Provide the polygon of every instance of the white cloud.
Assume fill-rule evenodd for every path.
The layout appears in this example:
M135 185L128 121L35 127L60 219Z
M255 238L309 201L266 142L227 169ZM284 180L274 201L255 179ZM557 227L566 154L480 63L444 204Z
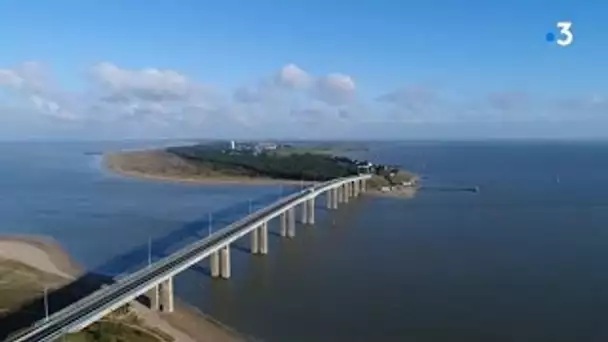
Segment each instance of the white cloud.
M237 101L242 103L273 102L289 101L295 98L308 98L309 101L320 101L331 106L339 106L354 103L356 95L356 86L354 80L350 76L337 73L333 73L318 77L312 75L294 64L288 64L280 69L270 80L266 79L261 80L256 86L245 86L237 88L233 94L233 98Z
M211 92L211 88L190 80L185 76L173 70L148 69L134 70L122 69L111 63L100 63L92 68L93 80L99 84L104 92L108 95L107 99L119 101L132 100L139 100L155 102L170 101L189 101L204 98L207 92Z
M59 119L66 120L74 120L78 117L64 105L63 101L68 97L60 94L55 84L52 83L43 65L37 62L25 62L13 68L7 69L0 69L0 86L16 92L36 110L43 114Z
M514 122L541 120L554 121L567 120L573 118L592 119L608 112L608 103L602 94L592 94L588 97L550 98L519 91L495 91L472 98L449 97L432 87L409 86L381 95L374 101L366 103L358 96L358 86L351 76L339 73L316 75L294 64L287 64L273 73L261 77L253 84L239 86L227 97L209 84L196 80L177 70L152 68L128 69L106 62L91 66L87 85L79 92L67 91L54 81L48 69L38 62L29 62L10 68L0 68L0 89L9 90L4 98L19 98L32 113L42 114L45 124L54 120L63 122L72 129L80 122L83 129L112 132L114 128L122 132L130 128L142 134L191 132L196 135L246 131L250 135L270 129L283 134L302 136L349 130L349 126L370 122L395 123ZM35 116L28 116L27 122L33 122ZM12 110L15 114L24 112Z
M282 87L285 87L289 89L301 90L308 89L312 82L312 77L305 71L296 65L294 64L289 64L281 68L279 72L276 74L275 79L276 84Z
M330 105L345 105L354 102L356 95L356 86L354 81L350 76L337 73L333 73L318 79L316 83L315 96L320 100L325 102Z
M18 72L8 69L0 69L0 85L5 86L13 87L14 88L22 88L22 87L24 83L24 79L20 76L16 73Z

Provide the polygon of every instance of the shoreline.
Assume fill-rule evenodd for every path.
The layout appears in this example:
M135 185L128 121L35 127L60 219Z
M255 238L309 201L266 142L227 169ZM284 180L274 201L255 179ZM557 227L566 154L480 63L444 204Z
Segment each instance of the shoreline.
M129 178L138 179L149 181L154 181L176 183L181 183L195 185L240 185L245 186L268 185L292 185L294 186L302 184L307 185L311 185L317 182L312 181L306 181L286 180L266 178L260 178L230 177L222 178L218 177L200 178L193 178L174 176L169 176L155 175L147 173L134 171L127 171L105 166L105 169L115 174Z
M0 261L4 260L28 266L44 273L50 274L62 280L50 288L58 289L69 284L85 273L85 269L76 263L58 241L51 237L39 235L4 234L0 236ZM236 330L216 320L183 300L176 298L179 304L174 313L168 314L157 313L144 306L135 313L141 316L159 316L162 324L166 328L165 332L175 338L175 342L192 342L196 341L209 342L244 342L250 339ZM154 318L148 323L154 323L154 319ZM209 336L214 336L210 341Z
M57 240L49 236L17 234L2 234L0 237L0 259L10 260L22 263L44 272L56 274L69 280L75 279L84 273L84 268L76 262Z
M365 194L375 197L391 198L406 199L410 199L416 196L417 192L417 188L413 187L406 188L398 189L384 192L379 189L368 189Z

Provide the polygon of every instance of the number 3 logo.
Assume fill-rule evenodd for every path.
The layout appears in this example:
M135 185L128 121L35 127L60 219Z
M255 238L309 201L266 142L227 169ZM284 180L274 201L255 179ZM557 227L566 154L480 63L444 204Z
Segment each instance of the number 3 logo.
M558 45L563 46L567 46L573 43L573 34L571 30L572 24L571 22L559 22L558 21L557 26L560 30L560 35L561 33L562 37L556 41Z

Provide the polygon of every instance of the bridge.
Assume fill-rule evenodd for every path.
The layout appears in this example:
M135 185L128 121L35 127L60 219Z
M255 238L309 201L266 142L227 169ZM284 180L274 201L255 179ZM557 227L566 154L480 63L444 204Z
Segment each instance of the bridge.
M280 235L287 238L294 238L296 233L296 208L300 208L300 223L315 224L315 200L319 195L326 194L327 198L326 203L328 209L337 209L340 203L348 203L350 198L355 197L366 190L366 182L370 175L360 175L349 177L339 178L315 185L281 199L268 206L253 213L166 257L103 288L38 322L31 327L10 337L6 342L32 342L53 341L67 333L79 331L120 307L140 296L146 294L150 299L151 309L172 313L174 308L173 277L192 266L208 258L212 277L229 279L231 275L230 244L249 234L251 241L251 253L264 255L268 253L268 222L276 218L280 218Z

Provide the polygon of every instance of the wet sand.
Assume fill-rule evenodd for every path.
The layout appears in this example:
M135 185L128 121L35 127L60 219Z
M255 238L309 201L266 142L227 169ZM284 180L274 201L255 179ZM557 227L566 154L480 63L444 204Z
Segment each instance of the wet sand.
M51 274L64 278L66 284L83 273L83 268L73 261L65 250L54 240L48 237L12 235L10 236L0 236L0 259L12 260ZM176 342L210 341L217 342L236 342L247 341L240 334L233 330L204 315L180 300L173 314L161 314L155 313L142 306L138 306L136 310L144 320L144 325L155 326L175 338Z

